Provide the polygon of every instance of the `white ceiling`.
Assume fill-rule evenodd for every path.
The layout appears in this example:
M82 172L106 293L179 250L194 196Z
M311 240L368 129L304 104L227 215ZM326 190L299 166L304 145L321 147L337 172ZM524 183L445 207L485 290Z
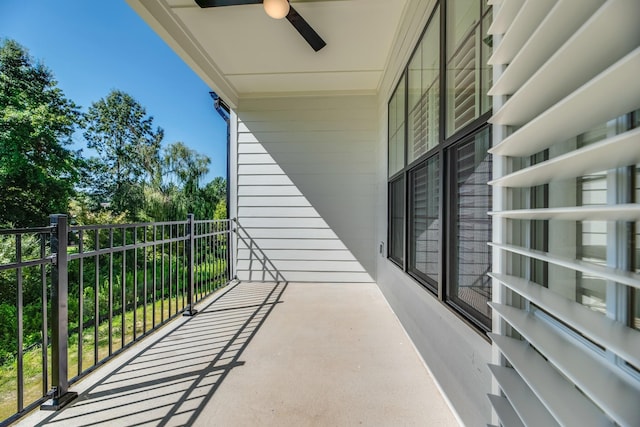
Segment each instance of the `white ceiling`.
M192 0L128 0L129 4L145 19L212 88L233 101L243 97L277 94L311 93L322 91L378 91L390 50L407 0L348 0L290 1L295 8L326 42L327 46L318 52L313 50L286 19L274 20L266 15L261 5L246 5L202 9Z

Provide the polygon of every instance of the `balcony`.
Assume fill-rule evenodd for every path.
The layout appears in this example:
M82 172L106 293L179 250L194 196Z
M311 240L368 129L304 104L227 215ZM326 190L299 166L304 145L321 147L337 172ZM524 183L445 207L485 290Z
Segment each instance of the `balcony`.
M129 349L73 387L79 394L79 398L60 412L38 411L17 425L218 425L231 426L254 425L421 425L440 426L457 425L455 419L411 343L375 284L279 283L240 282L232 284L198 304L198 315L191 317L181 317Z
M18 421L18 425L230 425L458 425L455 418L405 332L375 283L242 282L231 279L230 260L233 228L230 221L184 221L169 223L68 227L64 217L55 217L50 227L3 231L3 243L15 245L16 257L1 267L16 277L19 306L18 349L15 375L18 412L4 422ZM35 352L41 359L42 370L37 387L27 362L35 351L25 349L22 305L24 288L33 277L33 268L42 287L42 340ZM109 290L107 308L99 301L92 307L86 294L77 289L98 289L103 282ZM24 245L39 247L38 254L28 255ZM78 306L66 312L66 307L77 298ZM42 409L28 414L46 399ZM133 285L122 278L133 278Z

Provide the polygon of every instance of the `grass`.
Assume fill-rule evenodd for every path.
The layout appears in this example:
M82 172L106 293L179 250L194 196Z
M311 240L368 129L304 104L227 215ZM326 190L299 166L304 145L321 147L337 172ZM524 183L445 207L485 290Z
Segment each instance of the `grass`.
M98 338L97 347L98 357L96 362L95 355L96 346L93 327L84 328L82 335L82 363L79 365L79 332L74 333L69 337L68 348L68 378L74 378L99 362L109 357L109 324L107 319L101 319L98 329ZM154 328L153 317L155 312L155 327L160 326L162 322L184 309L183 296L180 295L160 300L146 306L146 322L144 321L145 307L138 307L135 311L135 329L136 339ZM24 399L25 406L40 399L43 395L42 348L36 347L24 353L23 357ZM0 365L0 420L4 420L17 412L17 360ZM121 313L112 317L112 339L111 354L134 341L134 309L125 313L125 324L123 329ZM51 346L47 351L49 386L51 383ZM171 312L169 312L169 303L171 303Z

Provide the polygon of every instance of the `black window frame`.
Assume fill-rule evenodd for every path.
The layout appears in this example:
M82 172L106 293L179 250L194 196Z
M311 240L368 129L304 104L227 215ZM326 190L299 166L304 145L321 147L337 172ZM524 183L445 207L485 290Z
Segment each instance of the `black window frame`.
M425 26L408 60L398 78L398 82L392 93L392 97L400 87L400 83L404 81L404 112L405 116L404 167L390 177L387 169L388 182L387 215L387 259L403 271L466 323L471 326L487 340L487 334L491 329L491 322L479 321L470 310L466 310L449 297L452 262L451 249L455 244L455 222L448 218L450 205L457 195L451 193L452 172L450 167L452 151L456 145L468 143L474 139L475 135L487 129L491 132L491 126L488 121L492 114L492 108L481 114L448 136L446 131L447 85L446 39L447 25L447 0L440 0L435 3ZM439 13L439 55L440 77L439 81L440 93L438 102L440 113L438 118L439 136L437 145L408 164L408 94L408 68L437 12ZM438 261L438 278L437 283L410 266L412 222L412 177L415 172L434 156L438 156L439 190L439 211L440 227L438 241L439 254ZM404 180L404 200L403 255L401 260L391 255L391 246L392 220L391 211L393 202L391 184L401 178ZM484 10L482 1L478 0L478 7L481 8L480 21L477 25L481 25L488 10ZM478 85L482 78L478 77Z
M388 220L387 243L387 258L403 269L406 258L406 213L407 211L406 178L404 173L396 176L388 182L388 190L387 194L389 199L387 216ZM403 212L402 217L402 230L401 234L402 238L401 245L402 250L400 256L396 256L394 252L395 242L394 227L393 198L393 194L392 187L400 180L404 182L400 189L403 192L402 205Z
M491 317L486 316L454 293L452 278L457 277L456 262L458 257L457 248L457 222L454 218L458 209L459 195L456 191L458 167L456 155L456 151L461 148L475 143L475 137L485 131L488 131L490 140L492 135L491 126L483 123L478 129L449 145L446 151L447 175L446 189L448 197L447 207L449 214L445 218L447 230L449 237L445 249L447 254L446 265L446 277L451 280L446 281L445 302L453 307L469 320L478 328L485 331L491 331ZM492 226L490 217L487 212L487 218L489 226L487 243L491 241ZM492 260L490 255L488 269L486 273L490 272ZM491 280L487 275L477 276L481 279ZM493 196L491 188L487 183L491 200ZM487 250L491 251L487 244Z
M417 164L407 171L408 182L406 184L408 194L406 222L407 226L407 256L407 273L418 281L436 296L439 294L439 284L442 280L442 267L443 259L441 250L443 242L442 238L443 232L442 222L440 220L438 238L438 280L434 280L413 266L411 248L413 240L414 222L413 199L413 186L415 173L422 167L426 167L428 162L435 157L437 157L438 165L438 173L441 174L441 152L436 152L425 158L420 157L421 161ZM442 193L441 189L442 185L441 177L439 175L439 181L438 192L439 190L438 201L439 219L441 219Z

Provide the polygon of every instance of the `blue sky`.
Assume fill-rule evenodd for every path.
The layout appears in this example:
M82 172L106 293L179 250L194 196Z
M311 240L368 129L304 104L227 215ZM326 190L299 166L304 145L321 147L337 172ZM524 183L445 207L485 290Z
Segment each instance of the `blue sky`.
M226 175L226 124L214 110L208 87L147 25L123 0L0 0L0 38L12 38L27 48L33 57L42 61L50 68L64 93L85 111L91 103L103 98L114 88L127 92L145 107L148 114L154 117L154 124L165 129L164 145L180 140L201 153L208 155L213 160L205 183L214 177ZM74 137L75 148L84 148L84 140L79 132Z

